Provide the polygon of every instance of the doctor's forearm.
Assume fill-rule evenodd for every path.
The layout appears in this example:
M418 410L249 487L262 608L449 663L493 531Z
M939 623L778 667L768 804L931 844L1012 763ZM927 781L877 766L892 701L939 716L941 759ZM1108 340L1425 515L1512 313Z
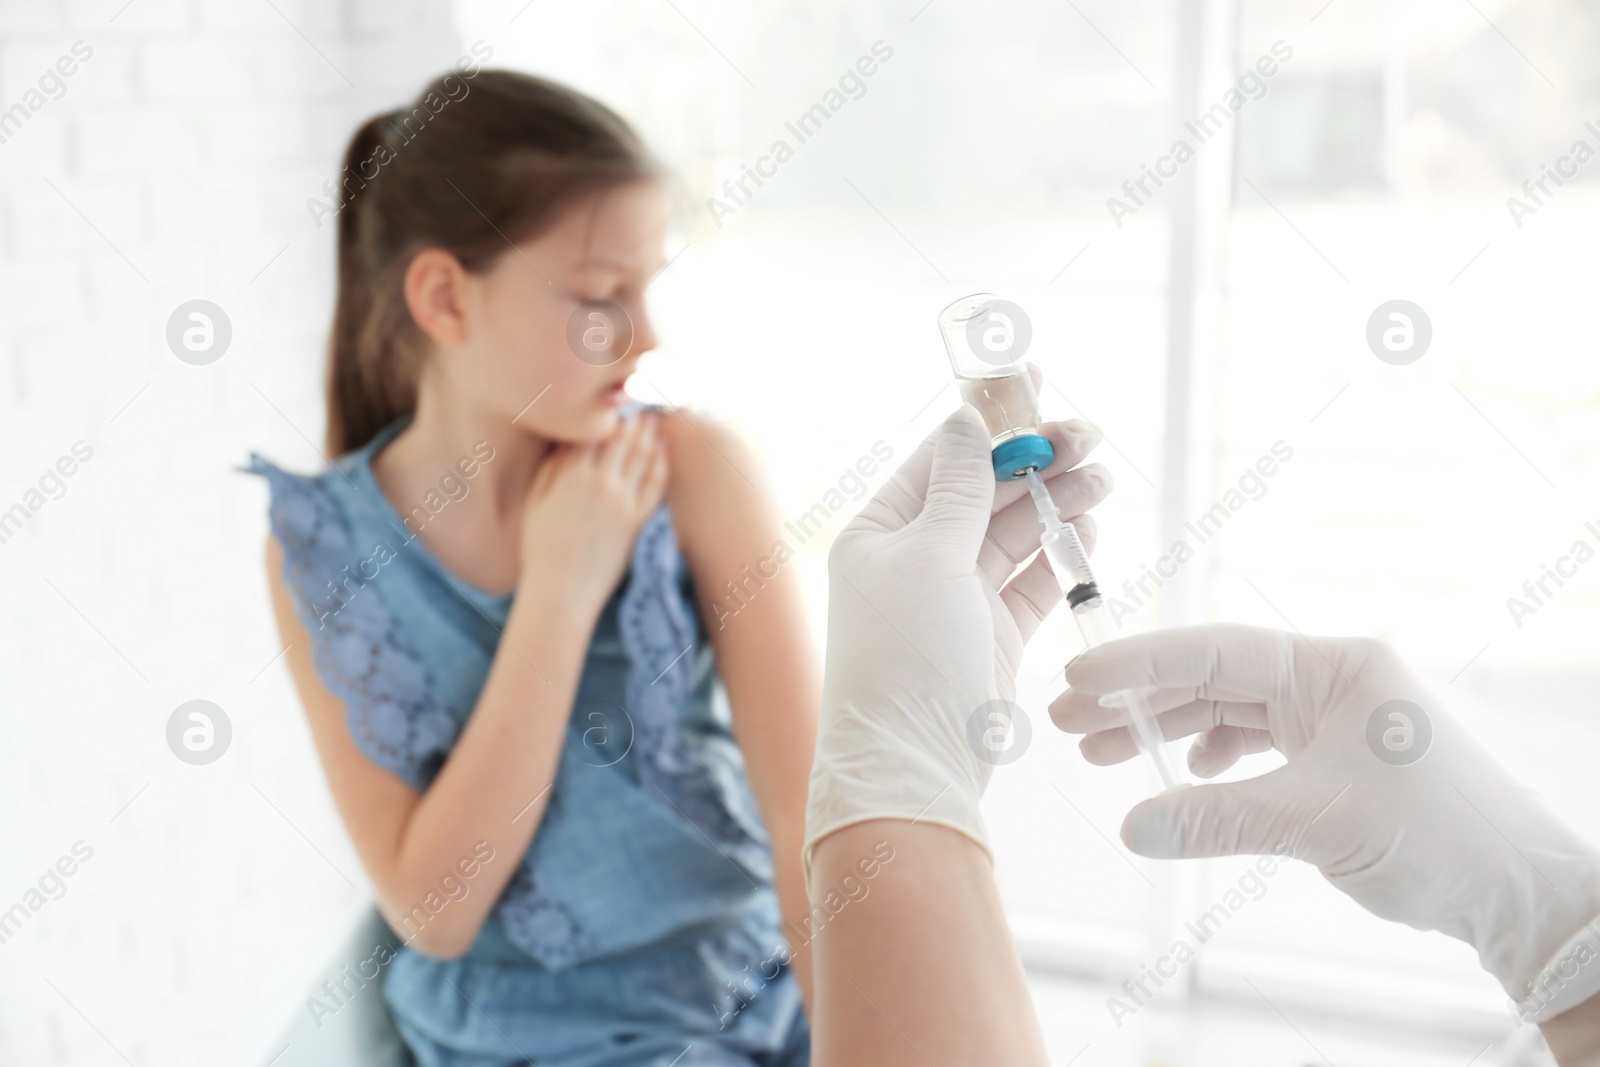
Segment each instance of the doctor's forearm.
M969 836L939 825L881 818L855 824L827 836L816 844L809 886L814 915L820 906L830 917L810 942L816 987L813 1038L816 1062L836 1067L924 1067L929 1064L1041 1067L1048 1061L1022 969L1004 918L989 857Z
M1600 1063L1600 997L1595 997L1541 1025L1541 1033L1561 1067L1597 1067Z

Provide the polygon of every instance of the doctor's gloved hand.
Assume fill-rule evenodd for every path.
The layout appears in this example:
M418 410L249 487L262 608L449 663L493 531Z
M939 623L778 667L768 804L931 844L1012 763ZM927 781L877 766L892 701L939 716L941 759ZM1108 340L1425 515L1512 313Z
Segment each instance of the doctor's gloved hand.
M828 635L818 741L810 782L804 863L808 875L816 841L853 823L881 817L942 824L967 834L988 850L978 800L992 770L969 743L969 721L997 709L1008 717L1023 646L1062 595L1043 553L1015 575L1014 570L1039 548L1040 525L1024 482L996 483L988 433L974 406L964 404L928 437L841 532L830 550ZM1057 455L1043 477L1063 517L1075 523L1086 545L1093 543L1094 526L1084 513L1107 495L1111 478L1098 464L1074 469L1101 437L1089 424L1071 420L1042 427Z
M1070 689L1051 705L1052 719L1064 730L1086 734L1079 747L1093 764L1118 763L1137 754L1117 709L1099 707L1099 696L1130 686L1156 687L1150 698L1166 739L1198 735L1188 760L1199 777L1213 777L1247 753L1277 749L1287 764L1253 779L1168 792L1135 806L1124 821L1122 837L1132 851L1155 859L1270 853L1282 847L1318 867L1329 881L1376 915L1471 943L1527 1021L1542 1022L1600 993L1600 857L1472 739L1388 645L1370 638L1314 638L1242 625L1207 625L1147 633L1107 643L1078 656L1065 673Z

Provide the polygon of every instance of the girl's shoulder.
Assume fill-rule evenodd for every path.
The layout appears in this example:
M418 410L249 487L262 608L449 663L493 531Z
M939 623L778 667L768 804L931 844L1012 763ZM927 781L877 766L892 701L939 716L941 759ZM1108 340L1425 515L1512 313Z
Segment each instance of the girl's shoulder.
M390 540L371 501L370 472L361 465L369 448L361 447L341 456L316 473L295 473L253 451L240 471L261 477L268 485L268 526L282 560L277 572L305 624L321 633L332 611L343 611L347 590L365 588L379 566L399 557L391 547L381 559L373 551L374 542ZM381 616L381 596L365 596L365 622L386 629L389 621Z
M773 554L784 534L756 455L736 430L702 414L676 410L663 412L663 429L670 456L667 508L676 543L689 572L703 575L738 574L745 565Z
M288 559L346 549L351 541L349 517L354 486L349 484L349 457L342 457L320 472L312 474L293 473L253 451L240 471L264 478L269 490L268 513L271 531Z
M675 519L681 510L688 518L706 512L714 513L730 502L761 492L762 478L760 466L744 438L727 424L700 412L657 406L671 464L668 494L674 502Z
M271 530L287 556L345 552L352 539L352 516L370 511L371 472L370 455L403 428L407 419L400 419L384 428L367 443L343 453L314 474L293 473L252 450L241 472L263 477L269 488L268 510Z

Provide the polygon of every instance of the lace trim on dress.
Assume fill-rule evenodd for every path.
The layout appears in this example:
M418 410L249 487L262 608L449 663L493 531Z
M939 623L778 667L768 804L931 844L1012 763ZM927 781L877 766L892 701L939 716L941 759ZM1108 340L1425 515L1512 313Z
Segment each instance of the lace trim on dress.
M666 803L755 875L770 878L772 871L766 835L758 814L750 808L738 784L720 781L683 743L676 722L676 709L691 686L699 649L694 603L686 600L680 588L682 559L667 507L662 507L645 522L635 547L633 576L620 605L619 629L629 664L626 691L642 758L639 767L642 782L656 799Z
M284 555L284 582L312 639L313 660L327 688L344 702L351 734L360 749L376 764L394 773L422 792L440 767L459 730L459 718L444 706L427 666L406 639L370 579L361 575L363 558L372 555L356 547L342 506L318 479L291 475L253 453L247 470L267 478L271 491L270 522Z

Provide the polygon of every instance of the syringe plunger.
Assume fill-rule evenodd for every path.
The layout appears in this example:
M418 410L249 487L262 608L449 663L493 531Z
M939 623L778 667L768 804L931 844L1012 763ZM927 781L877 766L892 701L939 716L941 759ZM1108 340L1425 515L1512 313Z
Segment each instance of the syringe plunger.
M1069 606L1075 609L1082 603L1099 597L1097 585L1089 565L1088 557L1074 526L1060 521L1059 512L1038 472L1028 472L1025 479L1044 528L1040 542L1063 589Z
M1043 528L1040 542L1061 587L1087 648L1096 647L1114 636L1105 603L1100 594L1085 551L1073 525L1060 520L1059 511L1038 472L1028 472L1026 480ZM1159 725L1145 695L1137 689L1127 689L1108 695L1102 703L1123 708L1131 735L1140 752L1149 757L1165 789L1173 788L1180 783L1168 759Z

